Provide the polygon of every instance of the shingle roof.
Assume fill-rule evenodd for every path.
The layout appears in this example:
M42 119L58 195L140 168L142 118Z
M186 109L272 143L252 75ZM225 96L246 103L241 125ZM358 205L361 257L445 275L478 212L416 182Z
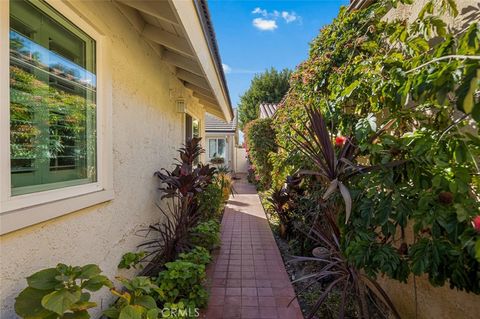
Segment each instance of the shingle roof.
M227 123L228 122L223 121L212 115L207 113L205 115L205 131L208 133L234 133L236 132L237 122L237 113L235 110L234 115L234 117L232 121Z
M277 109L278 105L278 104L267 103L263 103L261 104L260 105L260 118L272 118L275 113Z

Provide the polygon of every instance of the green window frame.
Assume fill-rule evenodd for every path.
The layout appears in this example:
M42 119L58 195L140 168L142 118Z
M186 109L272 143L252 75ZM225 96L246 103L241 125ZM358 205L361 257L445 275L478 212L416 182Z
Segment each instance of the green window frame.
M97 124L96 41L49 5L42 1L10 0L10 138L11 190L12 196L38 192L97 182Z

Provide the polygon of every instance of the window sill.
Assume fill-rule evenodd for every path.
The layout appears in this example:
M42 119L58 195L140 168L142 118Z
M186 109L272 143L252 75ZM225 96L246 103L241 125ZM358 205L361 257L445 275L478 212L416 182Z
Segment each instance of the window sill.
M98 191L71 197L58 200L41 204L9 211L2 212L0 216L0 235L1 235L30 226L36 224L64 215L98 204L112 200L114 198L114 194L113 190L101 190Z

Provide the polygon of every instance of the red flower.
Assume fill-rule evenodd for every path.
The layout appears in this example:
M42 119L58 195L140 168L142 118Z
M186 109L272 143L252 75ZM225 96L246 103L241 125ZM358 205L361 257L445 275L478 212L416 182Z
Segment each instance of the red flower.
M473 228L478 232L480 232L480 215L479 215L474 218L473 218L471 223L472 223Z
M339 147L344 145L346 140L346 137L342 136L337 136L335 139L335 145Z

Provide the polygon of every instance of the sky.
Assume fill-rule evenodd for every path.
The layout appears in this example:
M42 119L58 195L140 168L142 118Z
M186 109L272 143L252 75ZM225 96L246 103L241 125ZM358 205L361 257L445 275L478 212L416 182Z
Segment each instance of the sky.
M237 106L240 96L249 88L250 82L254 75L272 67L280 70L286 68L293 69L308 57L309 44L325 24L329 24L337 15L341 5L348 5L349 0L335 0L283 1L279 0L263 1L211 0L208 3L227 80L233 107Z

